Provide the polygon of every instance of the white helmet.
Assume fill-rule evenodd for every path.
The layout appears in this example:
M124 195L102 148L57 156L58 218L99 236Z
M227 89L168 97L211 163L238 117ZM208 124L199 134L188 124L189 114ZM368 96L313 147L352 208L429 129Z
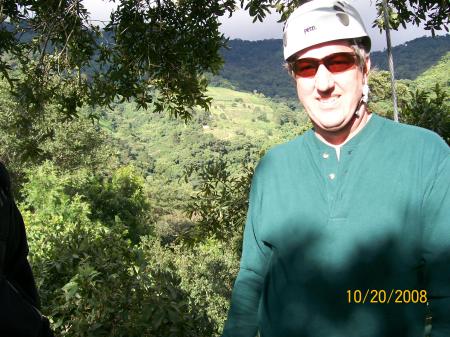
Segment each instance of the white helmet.
M283 41L284 47L284 57L286 61L292 56L298 52L306 48L325 42L344 39L356 39L361 38L366 51L370 52L371 42L361 18L356 9L344 0L314 0L304 4L299 7L291 14L286 22L284 29Z

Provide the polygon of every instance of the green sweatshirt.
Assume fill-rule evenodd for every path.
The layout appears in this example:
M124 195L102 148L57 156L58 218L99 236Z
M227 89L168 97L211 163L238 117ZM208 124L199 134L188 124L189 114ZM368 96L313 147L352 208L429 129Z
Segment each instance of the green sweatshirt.
M261 337L339 336L346 337L423 337L426 311L432 313L432 337L450 337L450 151L446 143L433 132L416 127L396 123L373 114L366 126L342 147L339 161L333 148L320 141L311 130L289 142L273 148L261 160L256 169L251 188L249 209L245 229L240 270L234 286L229 314L223 333L223 337L255 337L258 330Z

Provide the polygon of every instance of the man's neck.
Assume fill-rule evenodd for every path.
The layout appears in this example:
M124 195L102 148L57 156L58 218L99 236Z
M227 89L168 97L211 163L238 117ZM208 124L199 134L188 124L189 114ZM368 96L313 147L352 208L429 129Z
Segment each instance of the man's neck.
M332 132L328 131L320 130L320 132L315 131L317 137L324 142L334 147L343 145L360 132L369 120L371 115L368 111L365 106L362 106L359 111L360 111L360 115L358 116L355 114L350 122L342 129L337 132Z

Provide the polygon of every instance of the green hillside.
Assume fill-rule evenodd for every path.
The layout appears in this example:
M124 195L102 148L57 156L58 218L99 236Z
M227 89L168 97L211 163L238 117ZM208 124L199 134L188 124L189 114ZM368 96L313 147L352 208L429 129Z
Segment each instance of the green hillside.
M226 158L237 165L244 158L256 160L260 150L293 137L303 131L308 119L302 110L294 110L286 104L274 101L260 94L251 94L224 88L210 87L207 94L213 98L210 112L195 111L192 120L187 123L165 115L151 114L142 110L136 110L134 104L128 103L117 105L114 110L103 110L99 113L101 117L101 125L108 131L115 141L123 163L131 163L141 169L145 176L162 175L170 179L180 178L185 167L207 162L215 158Z
M275 135L282 125L290 122L294 125L303 124L307 120L306 115L298 110L292 110L285 104L275 102L261 94L251 94L223 88L211 87L207 93L213 98L211 112L213 117L211 126L207 126L206 131L211 133L216 137L222 139L230 139L245 135L260 138L258 137L273 139Z
M440 59L436 64L425 71L414 81L421 90L426 89L432 87L436 84L438 84L442 87L445 88L450 95L450 51Z

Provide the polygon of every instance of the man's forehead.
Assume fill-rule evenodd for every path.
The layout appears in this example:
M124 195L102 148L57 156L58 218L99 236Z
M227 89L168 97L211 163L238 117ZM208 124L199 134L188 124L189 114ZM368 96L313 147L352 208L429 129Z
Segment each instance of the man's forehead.
M297 59L303 57L310 57L321 58L329 54L334 53L338 51L350 51L352 43L348 40L337 40L335 41L331 41L318 44L305 49L296 53L293 59Z

